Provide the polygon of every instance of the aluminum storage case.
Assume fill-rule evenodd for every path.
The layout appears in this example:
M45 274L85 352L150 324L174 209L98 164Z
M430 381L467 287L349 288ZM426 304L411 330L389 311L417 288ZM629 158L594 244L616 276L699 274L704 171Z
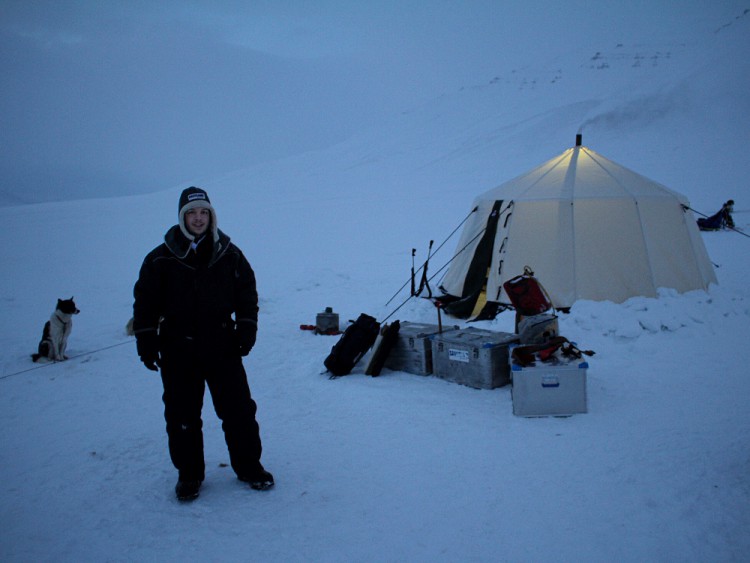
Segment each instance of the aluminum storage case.
M510 383L509 345L518 342L518 335L510 333L491 331L471 327L470 328L436 334L430 337L432 347L433 369L434 374L443 379L479 389L492 389Z
M521 366L515 363L511 364L512 384L512 402L514 415L527 417L546 416L566 416L587 412L587 390L586 385L588 362L575 360L569 363L552 364L538 361L532 366Z
M420 375L428 375L433 373L432 349L429 337L438 333L440 329L438 325L415 323L405 321L400 324L397 342L390 352L384 366L389 369ZM442 328L443 332L458 330L456 325Z
M559 327L558 318L555 314L543 313L542 314L524 317L519 320L516 331L519 336L521 344L539 344L559 335Z

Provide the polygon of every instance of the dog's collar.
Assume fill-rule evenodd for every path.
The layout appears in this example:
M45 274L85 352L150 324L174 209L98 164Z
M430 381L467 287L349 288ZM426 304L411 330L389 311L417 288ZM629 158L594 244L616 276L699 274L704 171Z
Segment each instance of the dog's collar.
M60 317L60 315L56 313L55 315L61 323L65 325L69 323L70 322L70 318L69 317L67 321Z

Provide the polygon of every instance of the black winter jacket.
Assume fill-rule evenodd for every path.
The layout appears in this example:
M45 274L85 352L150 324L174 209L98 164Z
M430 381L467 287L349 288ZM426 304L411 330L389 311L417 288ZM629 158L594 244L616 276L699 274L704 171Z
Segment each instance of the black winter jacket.
M134 290L134 311L133 328L136 336L159 331L162 337L166 335L183 337L212 339L223 335L236 322L238 329L255 332L257 328L258 310L258 297L254 272L240 249L230 242L229 237L219 230L218 237L209 253L210 241L205 241L198 246L207 245L205 257L191 250L189 241L176 224L165 234L165 242L150 252L144 260Z

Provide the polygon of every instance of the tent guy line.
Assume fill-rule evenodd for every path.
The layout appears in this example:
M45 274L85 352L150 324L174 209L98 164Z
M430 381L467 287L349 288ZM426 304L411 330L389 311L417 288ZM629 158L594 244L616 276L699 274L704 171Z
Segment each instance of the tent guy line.
M471 211L458 225L444 240L432 254L428 256L428 258L417 271L413 273L412 277L405 282L384 305L388 306L393 300L411 281L414 275L419 274L426 266L430 259L436 255L440 250L464 224L478 208L475 206ZM413 248L412 253L412 257L415 250ZM431 277L428 281L432 281Z
M747 237L750 238L750 235L734 227L732 227L726 226L725 228L729 230L731 230L737 232L737 233ZM689 210L694 212L706 218L710 217L709 216L688 206L682 206L687 210ZM737 213L741 213L739 212L734 212Z
M446 268L463 252L478 238L484 234L487 229L486 225L462 248L458 251L439 269L427 280L428 283L432 281ZM389 319L410 300L416 295L411 295L405 300L385 318L381 322L382 325L384 323ZM499 214L501 215L507 211L512 207L512 202L510 202L506 209ZM461 224L466 221L471 214L475 212L479 208L475 207L469 215ZM398 291L400 292L406 284ZM460 224L456 230L461 226ZM440 306L437 303L436 306ZM452 236L453 232L449 237ZM446 240L443 244L448 241ZM441 248L439 246L438 250Z
M134 339L128 339L128 340L83 353L77 354L66 359L71 360L91 355L126 344L134 342ZM33 367L16 372L0 376L0 380L6 379L11 377L43 368L48 367L62 363L57 361L45 363Z

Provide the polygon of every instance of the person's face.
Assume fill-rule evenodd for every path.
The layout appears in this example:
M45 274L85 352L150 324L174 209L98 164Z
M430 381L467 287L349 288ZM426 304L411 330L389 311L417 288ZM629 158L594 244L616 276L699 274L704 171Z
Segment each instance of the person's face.
M194 208L189 210L185 214L185 223L188 230L193 236L201 236L206 232L209 226L211 217L210 212L207 208Z

